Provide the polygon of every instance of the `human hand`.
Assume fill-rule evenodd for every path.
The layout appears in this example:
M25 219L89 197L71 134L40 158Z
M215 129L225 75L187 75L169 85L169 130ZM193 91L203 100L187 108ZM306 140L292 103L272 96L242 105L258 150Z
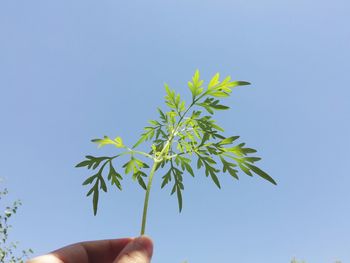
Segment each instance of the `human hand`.
M45 255L37 257L26 262L29 263L150 263L153 252L153 243L151 239L145 236L142 236L137 238L129 238L105 240L82 242L70 245L57 250Z

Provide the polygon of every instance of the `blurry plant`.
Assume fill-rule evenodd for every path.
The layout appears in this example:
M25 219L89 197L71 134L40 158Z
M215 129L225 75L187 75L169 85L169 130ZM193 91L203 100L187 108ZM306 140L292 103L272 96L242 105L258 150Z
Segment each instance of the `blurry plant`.
M307 263L304 261L297 261L294 257L291 262L292 263ZM338 260L336 261L334 262L336 263L340 263L342 262Z
M100 139L93 139L92 142L97 143L99 147L111 145L121 150L120 154L109 157L96 157L88 155L85 160L76 165L76 167L86 167L93 170L97 169L96 173L86 179L82 185L92 185L86 196L92 195L93 211L96 216L100 190L107 192L107 186L104 171L107 176L107 180L118 189L122 190L121 181L123 177L119 169L115 169L113 162L119 157L126 155L130 157L127 162L122 165L125 174L131 174L133 179L146 191L145 196L141 227L141 235L145 233L148 204L153 177L156 171L163 170L161 189L172 182L171 194L176 193L180 213L183 205L182 193L184 189L183 180L184 173L195 176L192 160L196 159L196 169L204 169L206 176L211 178L215 185L221 189L221 185L218 177L218 173L229 173L234 179L238 179L238 169L249 176L255 174L272 183L277 184L268 174L254 164L262 158L251 156L256 150L246 147L244 143L235 144L240 136L231 136L227 137L223 135L224 129L220 127L212 117L215 111L222 110L229 110L228 106L221 104L220 99L227 97L231 94L233 88L237 86L249 85L250 83L243 81L232 81L229 76L220 81L218 72L210 81L206 87L197 70L188 85L192 95L192 99L188 105L182 98L165 84L166 95L165 102L168 107L167 113L158 107L159 120L151 120L138 141L130 148L124 144L120 136L113 139L107 136ZM135 150L144 141L151 141L150 150L146 152ZM148 176L148 183L144 182Z
M297 261L294 257L291 261L291 263L307 263L304 261Z
M33 251L30 249L19 252L17 251L19 242L9 242L9 231L12 227L9 223L10 218L15 214L16 214L18 209L21 204L21 200L16 200L12 205L4 207L4 212L0 216L0 263L23 263ZM7 195L9 190L5 189L0 189L0 201L2 202Z

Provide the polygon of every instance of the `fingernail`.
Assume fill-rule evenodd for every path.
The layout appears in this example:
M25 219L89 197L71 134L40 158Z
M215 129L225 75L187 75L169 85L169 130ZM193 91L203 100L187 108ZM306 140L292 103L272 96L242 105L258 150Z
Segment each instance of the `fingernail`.
M125 247L117 258L114 262L117 263L150 263L151 258L153 253L153 243L151 239L149 237L145 236L141 236L134 239Z
M151 258L153 254L153 243L151 239L149 237L145 236L141 236L134 239L135 246L141 248L146 251L149 257Z

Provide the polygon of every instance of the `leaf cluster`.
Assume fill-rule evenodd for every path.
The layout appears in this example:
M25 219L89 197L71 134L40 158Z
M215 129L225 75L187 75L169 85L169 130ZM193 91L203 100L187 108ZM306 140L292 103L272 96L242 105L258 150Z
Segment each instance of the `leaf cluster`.
M155 165L155 171L161 169L166 171L161 178L161 189L172 183L171 194L176 194L180 212L183 206L182 195L184 188L183 178L185 174L195 177L194 167L204 171L205 176L211 179L217 187L221 188L220 178L221 174L227 174L235 179L239 179L239 171L249 176L257 175L275 185L275 180L255 164L262 158L257 157L255 149L247 147L245 143L238 142L239 136L233 135L226 137L223 129L213 118L216 111L228 110L229 106L223 104L221 100L231 95L233 88L251 84L244 81L232 81L229 76L221 80L219 73L215 74L206 86L201 78L198 69L187 84L193 98L188 104L182 99L181 95L165 84L165 102L167 111L157 107L158 119L149 121L149 125L145 127L143 132L137 142L130 148L124 145L120 136L113 140L106 136L101 139L91 140L100 146L113 145L123 151L119 155L111 157L98 157L86 156L86 160L78 164L77 167L86 167L93 170L99 168L97 173L87 179L83 184L92 186L87 195L93 195L93 205L95 215L97 211L98 195L99 190L107 191L106 183L103 177L103 169L109 163L108 181L121 190L122 175L116 171L112 164L112 160L122 155L129 155L130 159L127 163L123 164L124 174L132 174L132 178L144 189L148 189L144 180L148 175L143 171L151 166L136 156L146 157L148 163ZM152 142L148 152L137 151L136 148L146 141Z
M10 205L5 205L3 204L4 198L8 195L8 191L5 187L5 189L0 189L0 204L2 209L4 207L4 212L0 216L0 263L24 263L27 258L28 260L29 255L33 253L32 249L23 250L19 251L19 242L10 242L9 233L12 226L10 223L10 221L17 212L19 208L22 204L20 200L16 200Z

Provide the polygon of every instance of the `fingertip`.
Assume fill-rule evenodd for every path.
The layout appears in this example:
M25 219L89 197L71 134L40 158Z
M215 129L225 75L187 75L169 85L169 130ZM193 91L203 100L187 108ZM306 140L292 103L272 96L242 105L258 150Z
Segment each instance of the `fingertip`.
M117 263L149 263L152 257L153 253L153 242L151 238L143 235L144 236L137 237L132 240L122 251L118 257L114 262Z
M154 247L152 239L148 236L146 235L142 235L142 236L135 238L135 240L134 241L138 243L147 253L150 259L152 257L153 253L153 247Z

